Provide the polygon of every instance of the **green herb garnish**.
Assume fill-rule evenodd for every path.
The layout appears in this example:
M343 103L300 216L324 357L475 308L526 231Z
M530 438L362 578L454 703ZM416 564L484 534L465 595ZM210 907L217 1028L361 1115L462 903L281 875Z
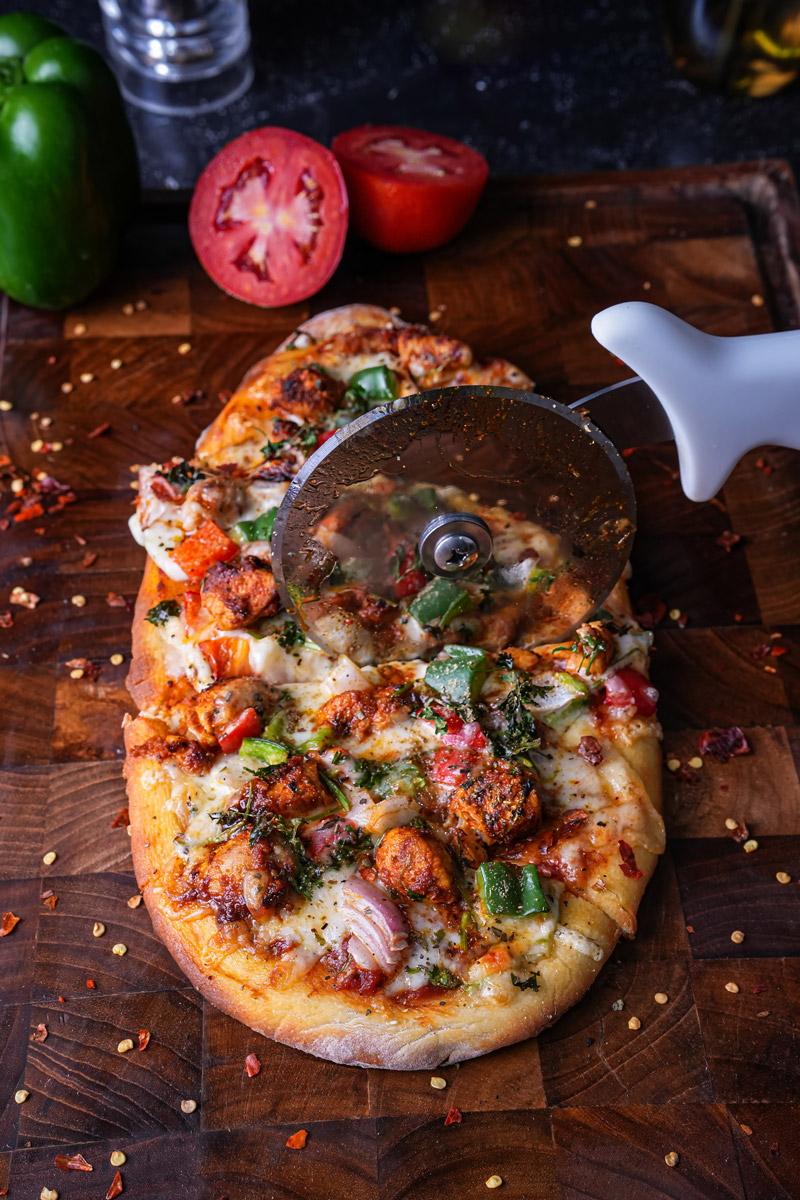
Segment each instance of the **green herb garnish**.
M180 615L180 605L178 601L173 599L159 602L148 610L145 619L155 626L163 626L170 617L176 617Z

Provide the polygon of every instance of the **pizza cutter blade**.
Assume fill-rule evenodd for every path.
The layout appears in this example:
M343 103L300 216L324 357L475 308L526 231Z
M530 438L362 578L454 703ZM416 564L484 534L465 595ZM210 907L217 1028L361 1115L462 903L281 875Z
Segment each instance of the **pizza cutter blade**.
M311 638L329 652L347 655L358 663L432 657L449 641L498 651L512 642L526 647L564 637L597 609L622 573L635 533L635 499L624 461L610 440L585 417L546 397L503 387L467 386L425 391L366 413L338 432L314 453L291 483L276 520L273 536L273 567L284 603Z

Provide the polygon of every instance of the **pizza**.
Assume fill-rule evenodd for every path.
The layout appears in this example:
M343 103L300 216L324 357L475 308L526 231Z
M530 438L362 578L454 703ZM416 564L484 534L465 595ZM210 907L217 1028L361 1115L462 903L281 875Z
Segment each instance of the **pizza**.
M375 404L434 387L479 383L532 387L524 373L502 359L478 362L467 344L370 306L355 305L314 316L250 372L216 419L199 437L194 458L142 467L132 531L148 557L134 618L129 688L139 714L124 730L134 866L155 929L193 984L219 1008L276 1040L340 1063L402 1069L427 1068L476 1056L539 1033L586 992L621 935L634 936L637 907L663 847L657 694L646 678L651 635L635 624L621 580L598 612L565 639L533 646L519 630L519 589L539 589L557 609L577 602L561 584L554 536L501 506L482 507L470 496L391 481L329 514L318 534L335 566L320 581L313 624L332 621L318 646L302 613L283 610L272 567L271 537L280 501L300 467L336 430ZM443 505L477 511L493 531L496 551L483 576L446 597L392 523ZM382 544L372 546L363 532L364 507L380 508Z

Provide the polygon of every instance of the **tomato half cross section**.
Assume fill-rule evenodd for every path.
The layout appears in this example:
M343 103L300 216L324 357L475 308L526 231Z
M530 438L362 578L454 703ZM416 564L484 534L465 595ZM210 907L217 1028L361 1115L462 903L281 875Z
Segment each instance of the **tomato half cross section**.
M337 161L329 150L303 135L277 127L265 127L245 133L230 143L209 163L198 180L190 206L189 228L193 246L205 270L221 288L238 298L267 308L301 301L316 293L329 280L341 258L347 230L348 202L344 180Z
M353 228L373 245L390 252L405 253L429 250L446 243L458 234L472 215L488 176L488 163L478 152L457 141L438 134L406 127L365 125L341 134L334 139L332 147L344 173L349 195Z

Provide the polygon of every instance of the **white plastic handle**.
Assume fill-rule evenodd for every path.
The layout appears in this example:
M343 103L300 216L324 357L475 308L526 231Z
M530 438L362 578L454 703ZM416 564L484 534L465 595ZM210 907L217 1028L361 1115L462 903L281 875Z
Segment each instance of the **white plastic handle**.
M768 444L800 449L800 330L738 337L718 337L701 332L662 308L635 300L605 309L592 318L592 333L602 345L629 365L652 389L669 417L677 444L683 491L693 501L706 501L716 494L742 455L757 446Z

